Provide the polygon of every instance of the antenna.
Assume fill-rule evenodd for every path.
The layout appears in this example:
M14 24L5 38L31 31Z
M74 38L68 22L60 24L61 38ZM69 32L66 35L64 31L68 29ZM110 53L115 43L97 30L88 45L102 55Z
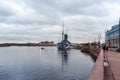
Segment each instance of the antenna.
M66 33L68 36L68 27L66 25Z
M63 34L64 32L64 20L63 22Z

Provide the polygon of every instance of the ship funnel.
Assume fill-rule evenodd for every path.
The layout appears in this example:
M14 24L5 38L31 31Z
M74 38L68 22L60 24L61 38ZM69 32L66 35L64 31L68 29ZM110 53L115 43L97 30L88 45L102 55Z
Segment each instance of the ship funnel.
M68 40L68 35L66 34L64 34L64 40Z

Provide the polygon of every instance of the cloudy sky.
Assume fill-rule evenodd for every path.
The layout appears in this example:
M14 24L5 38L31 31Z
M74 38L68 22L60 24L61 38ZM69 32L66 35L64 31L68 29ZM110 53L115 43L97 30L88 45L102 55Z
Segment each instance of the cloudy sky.
M118 22L120 15L120 4L119 6L120 0L0 0L0 42L36 42L45 41L45 40L58 42L61 38L62 24L64 20L65 26L67 28L69 36L69 40L72 42L89 42L97 40L97 37L100 33L102 36L102 41L104 41L104 34L105 30L110 29L112 25L118 24Z

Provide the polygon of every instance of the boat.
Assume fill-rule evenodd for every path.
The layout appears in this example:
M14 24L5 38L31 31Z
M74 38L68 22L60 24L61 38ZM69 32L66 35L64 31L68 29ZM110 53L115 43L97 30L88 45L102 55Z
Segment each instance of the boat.
M68 34L65 34L64 31L64 22L63 25L62 35L62 39L57 45L57 49L60 50L66 50L64 51L69 50L71 49L70 43L71 44L69 40L68 39Z
M41 50L46 49L43 47L41 47Z

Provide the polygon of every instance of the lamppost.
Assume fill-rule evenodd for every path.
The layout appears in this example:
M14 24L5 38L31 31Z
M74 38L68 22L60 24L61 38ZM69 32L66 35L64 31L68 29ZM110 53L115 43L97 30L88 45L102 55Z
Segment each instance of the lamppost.
M98 41L99 47L100 49L101 42L100 44L101 34L98 35Z
M120 51L120 17L119 19L119 53Z

